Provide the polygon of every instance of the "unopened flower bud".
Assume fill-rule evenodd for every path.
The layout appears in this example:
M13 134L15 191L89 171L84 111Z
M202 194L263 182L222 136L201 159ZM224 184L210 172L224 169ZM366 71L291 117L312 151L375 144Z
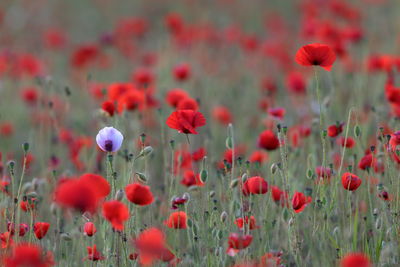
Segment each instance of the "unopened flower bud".
M220 216L220 220L223 224L225 222L228 216L227 212L225 211L223 211Z

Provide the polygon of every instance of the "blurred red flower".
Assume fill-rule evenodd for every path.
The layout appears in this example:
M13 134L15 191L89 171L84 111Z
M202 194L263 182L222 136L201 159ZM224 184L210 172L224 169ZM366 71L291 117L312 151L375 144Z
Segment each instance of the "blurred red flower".
M142 185L139 183L134 183L126 186L125 189L126 196L129 201L137 205L143 206L150 205L154 200L154 198L149 186Z
M188 134L199 134L196 130L197 127L200 127L205 125L206 124L206 120L204 117L202 113L196 111L190 110L177 110L172 113L168 118L166 122L166 123L170 128L178 130L178 132Z
M316 66L320 66L326 70L330 71L332 66L335 61L336 57L335 53L329 45L315 43L313 44L305 45L298 50L295 58L297 63L304 66L310 66L314 65Z

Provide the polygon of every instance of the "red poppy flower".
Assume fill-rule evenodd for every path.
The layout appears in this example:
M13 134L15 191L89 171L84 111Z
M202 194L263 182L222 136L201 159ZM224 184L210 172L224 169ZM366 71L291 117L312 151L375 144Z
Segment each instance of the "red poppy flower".
M147 266L151 265L154 261L159 260L166 262L172 261L175 257L174 255L167 247L164 233L160 230L156 228L150 228L141 232L135 240L134 244L138 251L139 260L140 264Z
M39 96L39 94L36 88L32 87L27 87L29 88L25 88L21 93L21 97L22 99L26 103L30 105L34 105L37 103Z
M139 109L141 109L145 101L145 95L141 92L137 90L129 90L131 91L125 93L118 98L117 103L118 103L117 108L118 112L121 113L125 110L128 111L133 111Z
M169 91L166 96L166 102L171 106L175 108L177 107L180 101L189 97L189 94L185 91L182 89L177 88Z
M197 127L200 127L205 125L206 124L206 120L204 117L202 113L192 110L177 110L172 113L168 118L166 122L166 123L170 128L178 130L178 132L188 134L198 134L196 130Z
M342 123L338 125L337 124L331 125L327 128L327 132L328 136L332 137L336 137L337 136L341 133L342 133L344 124Z
M400 131L398 131L390 135L389 145L389 149L392 151L395 151L398 145L400 145Z
M325 181L329 182L331 175L332 177L333 171L332 169L328 167L319 166L315 168L315 172L317 176L317 182L325 182Z
M357 175L347 172L342 175L342 184L345 190L354 191L361 185L362 181Z
M103 102L101 107L103 111L107 113L108 115L112 117L114 115L115 109L115 104L114 106L113 102L109 101L104 101L106 102Z
M231 256L234 256L239 250L247 248L251 243L253 239L252 235L240 235L235 233L231 233L228 238L228 245L227 254Z
M29 229L29 226L27 224L21 223L18 228L18 235L20 236L24 236ZM14 235L15 231L14 226L14 224L9 222L7 224L7 230L12 234L10 235Z
M75 50L71 58L71 62L74 67L79 68L84 68L88 66L94 62L98 59L100 55L100 51L97 45L93 44L86 44L88 45L83 45Z
M346 255L341 259L340 264L341 267L371 267L372 265L368 257L368 256L365 255L361 253L350 253Z
M22 201L20 202L20 206L21 210L24 210L22 211L27 212L33 210L35 207L35 198L33 198L28 201Z
M272 186L271 189L271 193L272 199L276 202L280 203L280 204L282 207L287 206L288 208L289 200L288 202L289 198L288 193L282 190L277 186Z
M242 191L245 196L247 196L251 194L264 194L268 192L268 184L262 177L256 176L255 177L251 177L246 180L243 185Z
M153 73L151 70L144 68L139 68L132 73L132 79L135 83L137 85L141 87L147 87L154 82L155 78Z
M343 147L349 148L353 148L354 147L356 142L355 141L352 137L348 137L346 138L342 136L343 137L338 138L337 140L337 144Z
M62 30L54 28L53 28L46 30L46 31L43 35L44 42L46 47L47 47L54 50L63 48L66 42L66 38L65 34Z
M299 192L296 191L293 196L292 201L292 206L295 212L298 213L302 212L307 205L312 201L312 198L309 196L305 196L303 193Z
M267 153L263 151L257 150L251 154L251 155L249 159L250 162L259 162L257 163L261 164L269 159L267 158L269 158Z
M97 231L97 230L93 222L86 222L84 226L84 234L88 236L93 236Z
M261 148L268 150L274 150L278 148L280 144L279 145L279 140L274 133L270 130L265 130L259 135L258 140L258 146Z
M41 239L47 234L49 227L50 229L50 224L45 222L36 222L33 229L36 237L40 240Z
M201 181L200 176L199 174L195 174L192 170L186 170L183 175L183 177L180 183L188 187L196 185L197 186L204 186L204 184L202 180Z
M4 249L11 247L14 245L14 242L12 238L12 233L8 231L8 232L1 233L0 236L1 248Z
M368 154L363 156L360 160L358 164L358 168L363 169L361 170L366 170L367 168L371 168L373 165L373 154L371 153Z
M204 147L200 147L200 148L193 152L192 153L192 159L195 161L199 161L201 160L206 156L207 152L205 148Z
M221 124L223 125L227 125L232 122L232 117L231 113L227 107L223 106L218 106L213 109L213 118Z
M94 191L98 196L99 197L105 197L109 194L111 189L110 188L109 182L104 178L102 176L90 173L87 173L80 176L80 180L84 183L91 185L93 187Z
M283 253L280 251L276 251L278 252L269 252L265 254L261 257L260 262L258 266L271 267L276 266L280 266L281 261L281 257Z
M177 108L179 110L192 110L197 111L199 107L198 102L194 99L190 97L188 97L183 99L178 103Z
M185 212L183 211L178 211L170 214L169 218L165 221L164 222L165 225L170 228L179 229L186 229L187 227L187 216Z
M128 185L125 187L125 191L127 199L131 202L137 205L143 206L150 205L154 200L154 198L149 186L142 185L138 183L135 183Z
M381 191L380 193L379 191L378 197L385 201L388 201L392 200L392 195L391 195L386 191Z
M182 63L174 67L173 72L173 76L174 76L176 80L180 81L184 81L188 79L190 77L191 73L191 69L189 64L185 63Z
M292 92L296 94L302 94L306 93L307 84L302 74L298 72L290 72L288 76L286 78L286 85L290 92Z
M98 175L92 174L84 174L78 179L62 179L58 184L54 193L54 200L59 204L64 207L68 208L72 208L81 212L87 211L93 213L95 212L97 208L100 201L109 194L110 190L110 186L106 179Z
M41 248L35 244L25 243L21 243L14 247L10 255L6 256L4 260L4 267L17 267L21 266L40 267L49 267L54 266L53 256L51 252L43 253Z
M273 117L280 120L284 120L283 119L285 115L286 111L285 109L281 107L276 107L278 108L270 108L268 109L268 113Z
M327 45L323 44L314 43L314 44L305 45L297 51L296 56L296 62L301 65L306 66L310 66L314 65L323 67L325 70L330 71L332 66L335 61L336 57L335 53L332 48Z
M249 225L249 229L252 230L259 228L261 227L257 225L256 224L256 220L254 216L250 216L250 218L247 216L246 215L244 219L241 217L237 218L234 223L236 224L238 228L242 229L244 226L245 225Z
M97 247L94 243L93 247L88 246L87 249L88 256L84 259L92 260L90 261L95 261L104 260L105 258L97 249Z
M113 83L109 85L107 89L108 93L108 97L110 101L116 101L122 96L126 93L136 90L132 83Z
M113 201L108 201L103 204L103 215L112 225L115 230L119 230L120 231L124 229L124 222L128 220L129 218L129 211L127 207L122 203L116 200L111 200Z

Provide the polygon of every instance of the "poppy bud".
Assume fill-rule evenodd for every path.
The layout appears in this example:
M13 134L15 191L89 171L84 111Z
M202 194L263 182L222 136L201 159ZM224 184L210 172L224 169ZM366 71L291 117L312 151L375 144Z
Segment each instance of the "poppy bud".
M279 167L278 166L276 163L273 163L270 168L272 174L275 174Z
M201 180L203 183L206 182L208 175L208 174L207 170L203 170L205 169L201 170L200 175Z
M53 216L56 216L57 214L57 207L56 203L52 203L50 206L50 211Z
M185 192L182 197L184 199L187 201L191 200L190 199L190 194L186 192Z
M228 216L227 212L225 211L223 211L220 216L220 220L223 224L225 222Z
M238 179L233 179L230 184L230 188L234 188L238 185L239 181Z
M23 193L25 193L31 190L32 188L32 183L30 182L26 182L28 183L24 183L21 190L22 190Z
M123 199L124 195L124 191L121 189L120 189L116 192L115 197L115 199L119 201L121 201Z
M60 238L65 241L71 241L72 239L69 233L62 233L61 235L60 233Z
M140 155L139 153L138 157L141 157L149 155L153 152L153 148L151 146L146 146L142 151L141 149Z
M232 149L233 145L233 141L231 137L227 137L225 142L226 146L228 149Z
M174 140L170 140L169 144L170 144L171 149L174 150L175 148L175 141Z
M354 136L359 137L361 136L361 132L362 133L359 125L356 125L354 128Z
M143 173L138 172L134 173L137 175L138 180L144 183L147 183L148 181L146 175Z

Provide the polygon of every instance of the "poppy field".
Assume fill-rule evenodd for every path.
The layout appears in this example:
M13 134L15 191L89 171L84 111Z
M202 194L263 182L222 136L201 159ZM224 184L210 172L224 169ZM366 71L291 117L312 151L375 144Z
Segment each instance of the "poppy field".
M0 5L0 266L13 267L89 266L206 266L241 267L385 267L400 266L400 2L396 0L314 0L272 1L252 0L120 0L4 0Z

